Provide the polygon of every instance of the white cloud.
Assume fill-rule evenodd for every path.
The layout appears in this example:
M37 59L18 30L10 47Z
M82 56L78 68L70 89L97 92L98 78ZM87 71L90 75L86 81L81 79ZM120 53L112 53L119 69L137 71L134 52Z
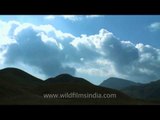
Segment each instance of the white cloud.
M74 36L73 35L69 33L65 33L61 31L56 29L51 25L50 24L46 25L37 25L37 26L33 24L29 23L25 23L20 25L14 30L14 36L16 36L20 32L25 29L29 28L33 28L36 32L41 32L46 34L46 35L54 37L62 40L68 38L72 38L72 39L76 37Z
M59 44L57 41L58 40L53 39L55 38L49 37L45 34L43 33L45 32L40 32L42 33L38 33L37 36L40 36L42 41L45 43L49 43L47 44L53 43L53 45L55 45L60 49L61 49L62 51L63 47L60 42Z
M120 41L114 34L110 32L105 29L101 29L97 34L89 35L83 35L76 37L70 33L65 33L62 31L55 28L51 24L45 25L37 25L26 23L19 23L15 21L9 22L0 21L1 31L0 35L7 39L0 38L0 66L11 65L19 66L24 69L26 68L29 71L34 68L37 72L36 75L40 73L46 76L53 76L62 73L66 72L70 74L75 74L75 72L82 74L86 74L91 76L106 77L119 77L123 78L130 79L137 82L146 82L160 78L160 49L155 48L149 45L145 45L141 43L135 44L129 41ZM6 40L9 41L7 44Z
M103 17L103 15L47 15L49 16L45 16L44 19L48 20L52 20L58 17L65 18L63 19L69 20L74 22L79 21L80 21L86 18L87 19L91 19L96 18Z
M93 61L91 61L85 62L83 66L76 67L76 71L82 74L87 74L91 76L106 77L106 78L113 77L113 76L116 77L121 77L123 76L117 73L116 72L114 67L112 63L113 62L111 62L107 60L102 58L99 58Z
M0 46L0 65L2 65L4 63L5 59L4 55L7 51L7 48L4 46Z
M160 30L160 22L155 22L149 25L149 28L151 31L155 31Z
M55 19L56 16L54 15L50 15L43 17L48 20L52 20Z
M74 21L78 21L82 19L82 16L78 15L63 15L64 19Z
M10 38L11 36L8 35L9 32L12 32L17 43L13 43L7 46L7 52L2 55L1 51L0 59L1 59L5 60L5 64L9 65L10 66L20 66L19 64L25 64L20 68L26 68L28 71L28 67L25 66L33 66L31 67L34 68L38 68L47 76L51 76L49 77L56 75L60 73L67 72L71 74L74 74L74 68L72 68L68 66L63 63L65 59L64 58L63 52L59 52L63 50L63 47L59 40L67 39L70 37L75 37L71 35L70 34L61 32L60 30L56 30L53 26L49 25L41 25L37 26L33 24L26 23L22 24L19 23L18 26L13 29L9 28L5 31L5 35ZM9 22L4 22L4 27L7 26ZM3 59L3 55L4 55L5 58ZM2 65L3 63L1 63L1 67Z
M103 15L86 15L86 18L94 18L103 17Z
M94 18L103 17L103 15L65 15L63 16L65 20L66 19L73 21L79 21L85 18L89 19Z
M105 40L110 39L111 35L112 36L114 35L110 32L104 29L101 29L98 34L88 36L86 35L81 35L81 37L78 37L74 39L71 43L72 45L78 49L82 49L79 47L83 46L83 47L85 46L88 50L95 51L100 54L104 54L104 51L102 49L102 44L103 44Z
M14 37L10 31L10 28L11 30L13 26L14 27L18 26L18 22L14 21L10 21L7 23L0 20L0 46L5 45L11 44L16 42L14 39Z
M108 66L110 65L96 66L99 64L94 63L93 65L89 64L89 65L85 64L83 68L82 67L77 70L81 72L89 74L93 74L97 73L97 75L101 75L105 73L105 75L111 76L117 76L128 79L133 80L137 82L146 82L151 80L158 79L160 78L160 67L160 49L153 48L152 46L148 45L144 45L140 43L136 45L129 41L121 41L117 38L110 32L104 29L101 29L98 34L87 36L88 35L83 35L80 37L75 38L71 43L73 46L77 48L77 50L82 51L85 47L85 52L89 54L89 51L94 51L94 53L100 53L98 54L92 54L92 57L95 56L95 59L92 59L93 62L96 58L102 57L109 62L111 67L106 69L102 66ZM109 68L110 72L106 72ZM90 60L88 62L92 63ZM84 60L85 61L86 57Z

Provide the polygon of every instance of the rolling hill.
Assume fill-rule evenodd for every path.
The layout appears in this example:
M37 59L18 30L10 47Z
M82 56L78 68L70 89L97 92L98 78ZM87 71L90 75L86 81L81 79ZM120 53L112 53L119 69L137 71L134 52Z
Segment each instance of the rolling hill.
M0 100L0 104L5 103L19 102L17 100L21 99L22 101L26 99L27 101L27 98L35 96L37 93L35 89L37 89L43 82L43 81L23 71L15 68L8 68L0 70Z
M62 74L60 75L59 75L54 78L50 78L46 80L45 79L45 83L51 84L54 83L69 83L82 84L92 84L86 80L82 78L74 77L68 74Z
M99 85L103 87L110 88L120 90L130 86L137 86L142 85L140 83L136 83L131 81L119 78L112 77L104 81Z
M73 76L66 74L62 74L54 78L50 78L45 81L43 81L21 70L14 68L8 68L0 70L0 104L3 105L125 105L132 104L130 105L141 104L151 104L145 101L134 99L117 90L102 87L94 85L82 78L73 77ZM79 96L77 97L57 98L44 97L44 95L53 94L61 95L62 94L71 94L73 93ZM101 97L99 97L95 98L95 96L93 97L93 95L97 95ZM108 97L104 99L104 95ZM88 98L89 94L92 97ZM111 97L113 95L116 97Z
M42 80L35 77L31 75L26 72L16 68L7 68L0 70L0 79L2 83L2 81L5 82L10 82L12 84L26 85L29 86L27 85L32 86L36 86L42 83L43 82Z

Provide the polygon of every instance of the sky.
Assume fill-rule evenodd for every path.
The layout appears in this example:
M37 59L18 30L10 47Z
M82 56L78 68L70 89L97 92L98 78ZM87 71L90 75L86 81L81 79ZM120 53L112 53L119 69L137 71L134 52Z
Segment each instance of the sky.
M65 73L78 77L83 77L92 83L97 85L110 77L115 77L122 78L137 82L145 83L160 79L160 15L0 15L0 69L8 67L15 67L23 70L35 76L44 80L50 77L54 77L60 74Z

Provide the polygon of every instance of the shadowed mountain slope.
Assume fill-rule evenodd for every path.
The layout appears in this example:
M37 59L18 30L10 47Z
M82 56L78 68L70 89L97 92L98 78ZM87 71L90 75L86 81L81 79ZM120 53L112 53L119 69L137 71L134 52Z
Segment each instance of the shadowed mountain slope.
M118 90L123 89L127 87L131 86L135 85L133 86L138 86L142 84L138 83L127 80L119 78L112 77L102 82L100 85L101 86L108 88L117 89Z
M8 68L0 70L0 104L5 105L7 104L12 105L47 105L99 105L115 105L136 104L148 104L147 102L131 98L123 93L117 90L102 87L94 85L82 78L73 77L73 76L66 74L62 74L54 78L50 78L45 81L43 81L21 70L14 68ZM62 94L67 94L70 96L63 98L65 97L61 98L48 97L45 96L50 94L55 94L59 96Z
M129 95L130 96L137 98L143 99L156 100L160 100L160 80L156 80L158 81L151 82L146 84L144 84L140 86L132 86L122 89L122 90L124 93Z

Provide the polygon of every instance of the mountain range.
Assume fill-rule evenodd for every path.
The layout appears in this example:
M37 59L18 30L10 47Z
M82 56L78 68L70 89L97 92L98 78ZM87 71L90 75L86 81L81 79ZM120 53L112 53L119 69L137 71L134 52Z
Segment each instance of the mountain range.
M158 80L148 83L142 84L144 83L137 83L132 81L119 78L112 77L108 79L103 81L100 85L101 86L106 88L110 88L119 90L129 96L133 98L148 100L160 101L160 80Z
M157 80L146 84L142 84L139 86L130 86L123 89L121 91L126 94L132 97L142 99L146 99L151 100L160 101L160 80Z
M123 79L119 78L112 77L108 79L103 81L100 85L100 86L114 89L120 90L130 86L138 86L142 84L140 83L138 83Z
M78 78L70 75L68 74L62 74L52 78L48 78L47 80L42 80L31 75L26 72L16 68L7 68L0 70L0 104L3 105L131 105L152 104L156 104L152 102L139 99L132 97L124 88L122 91L110 88L106 88L101 86L94 85L86 80L82 78ZM86 98L78 97L80 98L75 97L71 98L70 97L66 98L56 98L44 97L44 95L48 95L55 94L57 95L66 94L74 93L80 95L89 95L98 94L102 96L102 98L98 98L92 97L93 98L84 97ZM115 95L117 97L112 98L110 97L104 98L103 94L104 95L111 96L111 95Z

